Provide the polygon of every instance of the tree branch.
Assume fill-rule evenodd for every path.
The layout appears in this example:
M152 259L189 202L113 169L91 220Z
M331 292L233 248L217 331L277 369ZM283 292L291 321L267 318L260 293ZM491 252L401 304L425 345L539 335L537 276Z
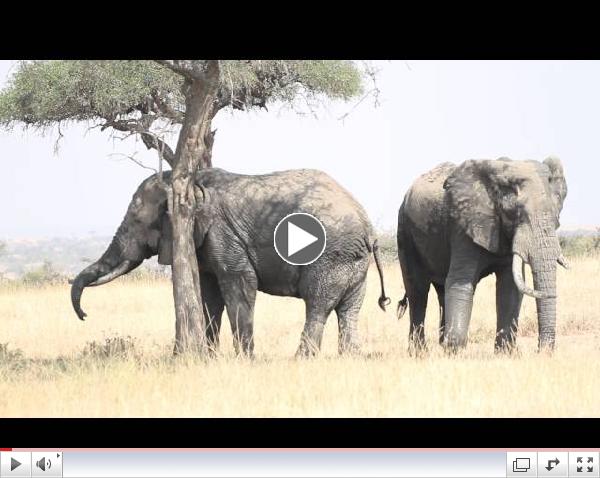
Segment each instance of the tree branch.
M364 61L363 64L365 75L371 80L373 87L361 98L355 103L351 109L337 119L343 121L347 117L366 99L371 96L373 97L374 106L378 107L380 104L379 98L381 93L377 80L377 75L380 71L368 63L369 62Z
M171 120L172 123L183 124L186 115L182 112L177 110L161 98L158 92L153 92L152 97L157 108L161 115Z
M54 148L54 153L57 157L58 156L59 150L59 146L60 140L65 136L62 134L61 127L61 123L59 120L58 125L58 136L55 143Z
M174 167L175 157L174 153L170 146L160 139L154 134L149 132L141 133L142 140L148 149L156 149L159 153L160 158L165 160L172 167Z
M168 68L186 78L190 80L205 80L207 76L207 70L210 68L215 66L214 63L218 63L218 60L153 60L157 63Z
M168 68L175 72L184 76L188 76L189 72L189 70L185 67L181 65L180 64L178 60L155 60L155 62Z
M159 172L155 169L146 165L135 157L135 152L134 155L128 155L121 153L113 153L108 156L118 156L130 160L139 166L145 169L152 170L155 174Z
M161 157L168 162L171 167L174 167L175 156L173 151L168 144L167 144L153 133L149 129L155 118L151 117L148 115L143 116L141 120L134 120L130 119L126 120L108 120L102 125L101 130L111 127L116 130L140 134L142 140L147 149L155 149L162 153Z

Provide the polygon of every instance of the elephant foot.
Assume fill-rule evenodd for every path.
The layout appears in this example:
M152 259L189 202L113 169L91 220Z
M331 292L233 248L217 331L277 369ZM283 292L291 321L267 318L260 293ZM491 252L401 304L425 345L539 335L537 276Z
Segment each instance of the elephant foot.
M443 344L443 346L446 350L451 351L455 353L467 347L468 338L466 333L459 333L455 331L451 331L446 334Z
M207 357L210 359L217 359L219 356L219 348L216 346L208 346L207 351Z
M323 324L317 324L307 331L303 331L301 337L299 346L295 355L296 358L306 358L313 357L319 354L320 350L320 346L323 330Z
M295 359L307 359L315 357L319 353L319 349L313 344L308 343L303 340L299 346L295 354Z
M538 342L538 349L540 350L553 351L555 347L556 337L555 331L553 330L550 331L542 330L539 335Z
M361 347L358 343L350 343L348 344L344 344L339 346L338 349L338 354L341 356L356 356L361 355L362 348Z
M513 339L512 341L504 339L505 340L496 340L494 347L494 352L497 354L501 354L514 355L518 353L516 342Z
M236 358L241 359L255 360L255 355L253 351L251 350L244 351L236 350L235 353Z
M445 340L443 344L443 348L446 356L456 356L462 351L466 349L466 342L457 342Z
M496 355L504 355L510 357L516 358L521 357L522 354L520 349L519 349L516 345L516 344L509 347L508 346L502 347L495 347L494 351Z
M202 347L201 345L196 343L194 344L183 345L179 343L175 343L173 350L173 356L178 357L190 356L203 357L207 356L209 353L209 349L206 347Z
M429 351L427 344L424 342L415 342L409 344L408 353L410 357L419 358L425 357Z
M546 343L540 342L538 346L538 353L550 356L554 354L555 349L555 345L554 341Z

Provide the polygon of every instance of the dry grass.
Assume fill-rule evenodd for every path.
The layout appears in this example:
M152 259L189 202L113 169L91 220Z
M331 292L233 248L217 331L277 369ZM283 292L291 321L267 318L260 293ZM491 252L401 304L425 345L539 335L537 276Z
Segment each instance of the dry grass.
M0 416L196 416L200 417L279 416L402 416L407 417L452 416L600 416L600 257L571 260L571 271L559 271L558 349L552 357L536 354L535 302L526 297L522 313L519 353L511 357L493 354L495 327L494 281L488 277L477 290L468 349L456 358L444 357L436 343L438 308L432 290L426 325L431 351L426 358L414 359L407 355L408 314L400 321L396 321L392 306L387 314L377 308L378 287L376 271L370 271L367 297L362 311L361 326L365 356L353 358L337 358L337 327L334 315L328 321L321 357L306 361L292 360L303 324L303 303L298 300L259 295L255 321L257 360L249 361L232 356L231 334L226 319L222 332L222 355L215 360L174 359L171 355L174 321L170 283L121 280L107 286L85 290L83 304L90 317L81 323L70 309L68 285L42 288L0 286L0 342L9 344L0 347ZM396 302L403 290L399 268L394 263L386 268L386 287Z

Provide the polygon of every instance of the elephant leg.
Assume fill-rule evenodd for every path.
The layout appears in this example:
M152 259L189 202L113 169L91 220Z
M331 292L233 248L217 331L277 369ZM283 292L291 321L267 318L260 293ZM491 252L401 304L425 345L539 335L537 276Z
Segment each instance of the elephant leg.
M312 301L306 301L306 319L299 346L296 353L296 357L307 357L316 355L320 350L324 327L328 317L333 309L333 306L327 307L320 303L316 303Z
M429 283L427 285L413 290L407 290L407 294L409 303L410 320L409 333L409 351L410 355L422 353L426 348L426 344L424 326L428 297Z
M219 286L222 293L230 322L233 338L234 347L236 354L243 354L249 357L253 357L254 353L253 319L257 288L257 282L256 275L252 272L242 272L244 273L230 274L223 277L219 277Z
M365 296L366 288L366 273L348 291L335 309L338 320L338 353L341 354L349 353L354 354L360 352L360 346L358 332L358 323L359 313Z
M430 281L427 273L418 258L419 254L411 240L405 240L400 243L398 252L405 290L408 301L410 321L409 332L409 353L412 355L425 349L426 342L425 340L424 325Z
M439 339L440 345L443 344L446 320L445 315L445 294L444 285L434 284L435 289L437 294L440 311Z
M305 301L306 309L306 319L299 346L296 353L296 357L307 357L316 355L320 350L324 327L328 317L334 309L341 301L347 287L349 277L356 273L355 268L344 265L322 265L313 267L307 266L300 282L300 292Z
M445 318L444 345L452 351L465 347L468 339L468 329L472 311L473 297L482 267L483 258L479 249L467 239L453 243L453 250L448 274L445 283Z
M519 291L516 286L513 279L511 267L507 267L497 272L496 293L497 328L495 343L495 352L512 351L516 343L516 337L518 326L518 318L520 311L523 296Z
M203 304L204 310L207 315L207 322L206 335L209 351L214 354L219 349L219 334L221 325L222 315L224 308L224 300L221 293L217 279L214 275L206 273L200 273L200 283L202 294Z

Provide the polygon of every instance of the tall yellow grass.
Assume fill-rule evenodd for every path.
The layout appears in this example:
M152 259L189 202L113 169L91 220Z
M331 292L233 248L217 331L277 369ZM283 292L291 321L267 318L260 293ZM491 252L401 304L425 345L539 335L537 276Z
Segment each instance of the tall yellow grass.
M486 278L477 288L468 349L456 357L446 357L437 345L438 307L432 290L425 324L431 352L417 360L407 354L408 314L398 322L393 307L385 314L376 306L379 289L376 271L370 270L367 295L360 317L364 354L360 357L337 357L337 319L333 314L327 323L321 356L312 360L293 360L305 317L302 301L259 294L255 317L256 360L252 361L233 357L230 328L225 316L221 337L221 355L212 361L171 357L174 321L170 283L122 279L103 287L87 289L82 302L89 315L85 322L78 321L70 306L68 285L37 288L4 285L0 287L0 342L9 345L0 349L0 416L85 416L306 417L445 417L600 416L600 257L571 260L571 271L559 270L559 306L557 352L552 357L536 353L537 329L534 299L525 298L522 311L518 354L507 356L494 354L495 310L494 278ZM395 301L404 293L399 267L393 263L385 268L386 289Z

